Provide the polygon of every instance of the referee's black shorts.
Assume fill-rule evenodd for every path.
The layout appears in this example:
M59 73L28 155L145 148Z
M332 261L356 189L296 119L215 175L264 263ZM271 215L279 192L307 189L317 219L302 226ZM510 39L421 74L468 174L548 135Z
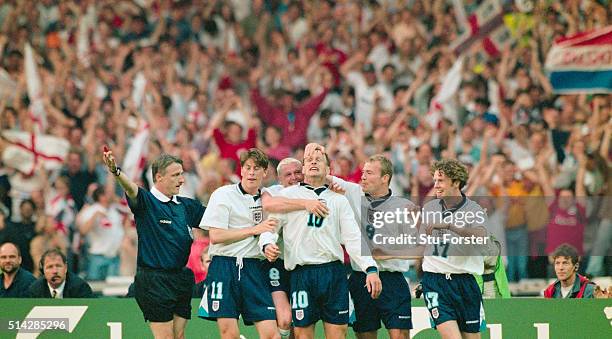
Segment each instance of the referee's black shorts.
M191 319L191 300L194 283L194 273L188 268L184 268L176 270L170 270L152 269L139 267L136 274L134 283L135 293L135 298L143 314L145 321L158 322L167 322L173 320L174 315L187 319Z

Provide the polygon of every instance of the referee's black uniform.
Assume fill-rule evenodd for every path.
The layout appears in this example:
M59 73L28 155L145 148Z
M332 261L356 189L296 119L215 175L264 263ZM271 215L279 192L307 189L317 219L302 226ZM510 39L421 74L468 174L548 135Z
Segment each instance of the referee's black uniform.
M204 206L197 200L175 196L171 200L154 187L150 192L139 187L136 199L127 199L129 206L135 217L138 236L138 252L137 263L138 267L134 282L135 292L135 298L143 314L146 321L159 322L172 321L174 314L186 319L191 319L191 299L194 282L194 276L192 271L186 267L193 239L191 227L198 227L205 210Z

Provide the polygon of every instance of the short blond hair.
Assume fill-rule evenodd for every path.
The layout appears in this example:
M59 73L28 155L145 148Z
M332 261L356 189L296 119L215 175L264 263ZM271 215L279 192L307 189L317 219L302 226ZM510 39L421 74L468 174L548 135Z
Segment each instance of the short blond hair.
M277 166L277 174L280 174L282 167L294 163L298 164L301 168L302 164L302 162L301 162L297 159L289 157L281 160Z
M381 172L380 174L382 178L385 174L389 176L389 180L387 184L389 184L393 175L393 166L391 162L388 158L381 154L376 154L368 158L367 162L379 162L380 164Z

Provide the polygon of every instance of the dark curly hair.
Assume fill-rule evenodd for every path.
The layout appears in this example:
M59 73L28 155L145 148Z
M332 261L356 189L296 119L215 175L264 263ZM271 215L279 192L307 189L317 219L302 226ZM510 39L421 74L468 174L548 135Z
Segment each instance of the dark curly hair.
M468 172L467 168L464 164L459 161L455 159L443 159L435 162L431 167L430 172L432 177L436 171L442 172L446 177L450 178L452 182L459 182L459 189L463 188L467 182L468 178Z

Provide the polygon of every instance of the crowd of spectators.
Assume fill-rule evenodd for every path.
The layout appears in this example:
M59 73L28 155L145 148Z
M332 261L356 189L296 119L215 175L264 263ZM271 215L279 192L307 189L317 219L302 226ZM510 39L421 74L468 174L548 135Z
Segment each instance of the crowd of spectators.
M110 274L134 275L137 239L130 215L101 159L101 145L109 145L121 164L136 133L148 128L147 158L152 159L163 151L183 158L186 181L180 193L205 203L216 188L239 180L238 152L255 146L265 151L272 160L266 184L274 184L276 163L288 155L300 159L306 142L324 143L332 161L333 175L358 183L364 160L373 153L385 153L395 165L391 190L422 204L432 193L431 162L442 157L456 157L469 166L471 180L465 193L488 207L491 228L504 245L510 281L536 277L551 277L546 256L562 241L574 245L582 255L593 254L582 269L594 276L611 275L609 254L612 235L609 168L612 101L610 95L555 95L543 69L543 61L555 38L611 24L610 1L567 0L563 1L533 0L531 11L523 11L512 2L506 4L505 24L513 38L494 55L487 55L478 41L463 53L462 81L451 105L445 105L441 117L433 118L431 100L438 92L442 81L459 57L451 48L464 29L450 0L297 1L289 0L182 0L178 1L134 0L31 1L9 0L0 3L0 50L3 83L14 83L15 89L0 96L0 129L31 132L34 127L29 111L23 48L28 41L34 49L42 84L42 101L48 122L44 133L69 140L71 147L62 170L50 172L39 166L31 177L17 172L10 163L0 164L0 243L8 239L20 247L24 267L37 275L40 256L49 248L59 248L67 254L70 269L96 281ZM200 280L205 274L207 238L203 231L197 233L190 264ZM148 188L152 182L147 164L137 183ZM483 1L463 0L468 15Z

